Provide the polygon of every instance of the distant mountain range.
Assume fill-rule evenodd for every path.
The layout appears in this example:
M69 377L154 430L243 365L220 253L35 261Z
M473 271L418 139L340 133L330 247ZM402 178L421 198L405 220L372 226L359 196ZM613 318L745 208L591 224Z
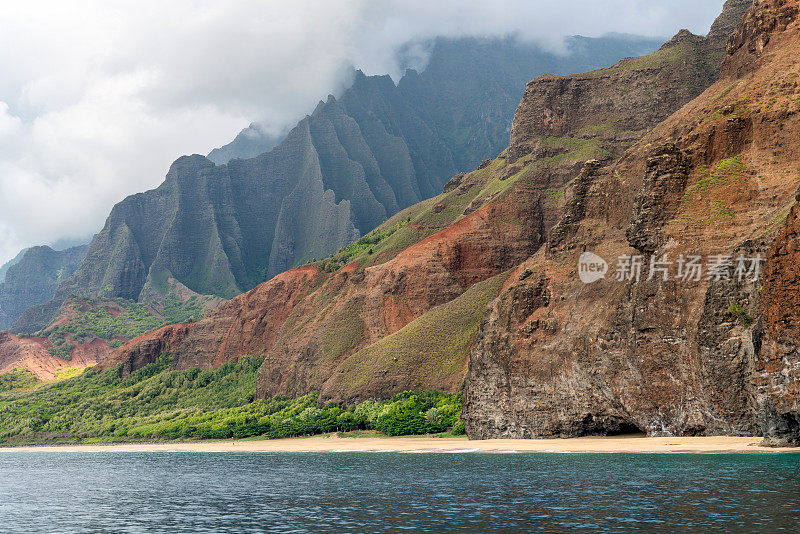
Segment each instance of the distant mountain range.
M0 267L0 283L3 283L5 280L6 274L10 267L18 263L29 249L25 248L20 251L16 256L5 263Z
M29 312L16 331L33 331L44 326L63 299L70 295L119 297L157 305L169 295L214 295L229 299L289 268L332 253L370 231L399 210L437 194L450 177L496 155L507 145L512 118L526 80L541 73L569 73L605 65L623 57L653 51L656 40L618 35L594 39L573 36L566 41L567 53L556 54L514 39L438 39L433 45L428 66L422 73L409 69L396 85L389 76L367 76L357 71L352 85L339 99L330 96L279 141L254 124L232 142L206 156L181 157L173 164L164 183L157 189L128 197L114 207L103 229L94 239L83 263L55 292L55 301Z
M0 272L0 330L7 330L27 309L50 300L61 282L74 273L84 258L88 249L88 244L63 250L55 250L48 246L33 247L22 251L18 257L6 264Z

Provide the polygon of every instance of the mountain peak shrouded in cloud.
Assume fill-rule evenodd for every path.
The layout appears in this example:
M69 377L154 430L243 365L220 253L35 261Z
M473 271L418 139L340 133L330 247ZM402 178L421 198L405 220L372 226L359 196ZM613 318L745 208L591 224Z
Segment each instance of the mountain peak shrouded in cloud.
M204 152L226 143L253 120L273 126L275 135L312 109L320 95L342 92L350 80L353 65L368 74L389 74L397 81L407 67L423 69L429 50L424 44L434 37L517 35L555 49L563 46L563 35L599 35L611 32L669 36L682 26L704 34L720 9L721 0L658 2L654 0L572 1L431 2L409 1L263 2L240 0L222 3L177 1L168 3L147 1L124 5L113 2L87 1L77 7L53 1L35 1L5 6L0 25L0 213L0 263L13 257L22 247L88 235L100 228L111 206L125 195L155 187L177 155Z

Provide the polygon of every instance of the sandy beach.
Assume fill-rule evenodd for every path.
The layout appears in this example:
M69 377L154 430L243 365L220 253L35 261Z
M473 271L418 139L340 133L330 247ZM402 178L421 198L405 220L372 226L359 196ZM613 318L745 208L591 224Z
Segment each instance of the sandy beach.
M761 437L661 437L627 436L521 440L510 439L470 440L466 438L408 437L341 437L335 434L320 436L271 440L235 440L198 442L102 444L14 447L0 449L0 453L11 451L86 452L113 451L150 452L442 452L545 452L568 453L761 453L800 452L800 448L776 448L759 446Z

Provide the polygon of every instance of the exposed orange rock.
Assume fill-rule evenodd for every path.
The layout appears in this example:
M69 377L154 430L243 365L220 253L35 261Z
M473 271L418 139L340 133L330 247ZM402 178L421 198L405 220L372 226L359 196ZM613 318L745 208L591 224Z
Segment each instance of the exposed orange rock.
M50 354L47 340L40 338L22 338L7 332L0 332L0 374L16 369L24 369L29 371L40 380L48 381L56 378L59 371L69 368L83 368L97 364L110 350L107 344L101 340L96 339L89 343L76 347L73 351L69 361Z
M788 215L785 225L771 246L769 252L769 260L764 284L762 302L764 326L764 334L756 367L757 376L755 382L761 405L761 421L767 439L779 443L787 441L800 445L800 242L800 214L796 203Z

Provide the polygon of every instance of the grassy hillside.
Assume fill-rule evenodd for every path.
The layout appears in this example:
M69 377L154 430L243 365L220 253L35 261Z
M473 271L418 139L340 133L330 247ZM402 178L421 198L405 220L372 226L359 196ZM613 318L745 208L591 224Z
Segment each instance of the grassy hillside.
M487 305L496 297L507 274L502 274L476 284L454 300L432 309L400 330L358 351L347 358L340 368L342 373L333 377L336 387L355 395L363 389L367 383L385 374L406 373L410 371L415 378L416 388L425 380L435 379L443 384L456 377L462 376L466 369L468 355L476 337L480 323L486 313Z
M38 337L47 338L50 353L69 361L76 346L89 343L96 339L104 340L112 348L117 348L126 341L166 325L193 321L202 318L206 312L206 297L192 297L184 302L170 295L164 301L161 314L142 304L119 298L114 299L92 298L69 298L62 307L60 315L54 324L35 334ZM20 334L28 337L34 334Z

